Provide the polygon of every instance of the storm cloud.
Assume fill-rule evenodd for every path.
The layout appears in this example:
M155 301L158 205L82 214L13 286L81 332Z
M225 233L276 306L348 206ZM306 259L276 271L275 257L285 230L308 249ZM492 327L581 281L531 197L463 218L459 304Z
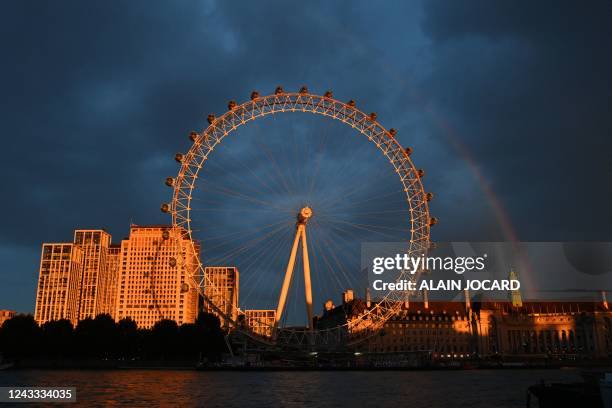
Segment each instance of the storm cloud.
M436 193L431 212L442 220L433 233L434 240L496 241L509 239L500 225L499 214L506 216L520 241L610 240L612 181L610 98L612 94L611 7L610 2L512 2L462 1L390 2L374 5L370 2L144 2L21 1L3 3L0 9L2 63L0 67L3 152L1 192L5 214L0 229L0 307L32 312L41 242L70 240L74 228L91 226L108 228L116 242L128 233L129 223L168 223L158 206L170 197L162 179L177 172L172 155L188 148L187 132L205 127L207 113L223 113L228 100L245 101L254 88L267 95L277 84L294 91L305 84L319 94L330 88L340 100L355 99L364 112L376 111L383 125L399 129L399 142L414 147L416 166L426 169L426 188ZM341 145L329 143L328 161L343 160ZM245 149L245 158L255 150Z

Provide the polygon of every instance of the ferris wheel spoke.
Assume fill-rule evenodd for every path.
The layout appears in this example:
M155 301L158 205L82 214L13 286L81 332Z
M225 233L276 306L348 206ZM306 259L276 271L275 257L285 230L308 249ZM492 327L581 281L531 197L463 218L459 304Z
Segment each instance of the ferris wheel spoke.
M202 244L203 243L210 241L218 243L216 245L210 246L205 247L206 251L212 251L229 243L236 243L236 236L245 238L253 235L261 237L258 235L265 232L269 229L274 229L282 225L282 226L286 225L286 221L282 221L270 224L260 227L256 228L252 228L252 227L238 231L232 233L214 237L207 238L202 240Z
M290 210L281 208L267 201L255 198L242 193L237 192L230 190L232 189L224 188L219 186L211 191L229 196L235 198L247 201L252 203L265 205L283 212L290 212Z
M207 165L217 170L221 177L228 177L238 183L242 190L246 190L251 194L259 192L257 188L253 189L253 185L250 183L245 183L244 179L237 176L234 171L229 171L226 169L211 162ZM252 170L244 165L241 160L236 160L231 163L240 163L247 171L252 172ZM204 184L204 189L205 189L209 182ZM274 191L269 191L272 193Z
M278 234L267 244L269 245L262 246L248 259L241 260L241 270L248 272L258 266L257 262L268 254L268 260L272 260L276 264L275 260L279 255L283 246L282 244L287 241L286 236L282 234ZM261 273L251 274L247 273L247 277L244 284L249 283L246 287L251 291L258 285L261 278L266 274ZM254 277L258 278L254 286L250 284Z
M279 196L285 194L290 194L288 185L281 172L279 166L276 162L273 162L271 168L269 166L266 173L266 175L262 177L273 182L276 187L275 192L275 196ZM270 164L270 159L271 153L261 145L259 138L252 141L252 143L260 154L260 156L265 158L267 164ZM258 135L265 136L267 132L261 131L259 123L255 122L254 126L257 130L256 134Z
M338 206L338 210L348 210L352 208L357 207L365 203L369 203L373 201L379 201L385 198L393 196L396 196L403 191L402 190L398 190L390 192L383 194L368 194L367 198L360 200L354 201L356 200L347 200L343 202L343 206L339 207Z
M267 306L275 309L277 305L276 304L281 287L281 272L278 275L274 274L269 277L260 272L258 279L258 283L255 287L264 279L262 286L270 290L272 296L267 298L267 302L265 302ZM271 261L271 265L281 265L286 259L286 254L289 249L288 245L284 245L284 242L280 242L276 247L276 251L272 254ZM261 296L260 294L256 299L257 303L262 303ZM262 290L257 292L261 294ZM272 281L270 285L270 278ZM282 268L278 269L282 271Z
M313 274L313 282L317 282L319 288L324 288L328 286L322 283L328 281L328 274L324 274L322 271L322 267L320 259L320 250L317 244L318 236L317 232L316 223L313 222L313 229L312 227L308 236L308 244L312 254L313 262L312 272Z
M360 225L360 224L343 221L335 220L337 221L327 220L330 224L330 228L338 228L338 224L351 227L358 230L370 232L378 235L383 236L394 239L397 239L397 236L395 236L386 232L379 231L374 229L379 227L368 225ZM398 231L403 231L398 229L392 229Z
M249 166L245 162L239 158L236 158L232 153L233 160L231 160L232 163L236 163L240 165L244 169L262 186L270 193L273 195L277 195L279 190L274 190L265 180L265 179L261 177ZM248 183L245 183L243 179L236 177L243 185L248 185ZM226 148L228 155L231 150ZM224 172L222 168L218 167L222 172Z
M246 244L234 249L227 253L221 258L214 258L210 259L210 262L214 261L218 264L222 263L221 261L231 260L231 258L238 255L248 249L261 242L266 240L269 236L282 231L286 226L281 226L269 232L258 238L251 240Z
M313 241L313 246L316 248L316 252L321 255L321 259L326 266L329 273L325 274L332 277L337 289L340 294L344 289L342 284L338 278L337 274L334 273L334 269L327 257L325 251L322 250L322 246L316 241Z
M295 185L290 177L291 176L290 172L291 166L286 166L285 163L281 163L282 159L288 156L285 151L287 143L281 143L276 147L278 150L275 155L269 148L262 144L261 139L256 140L257 148L263 153L267 160L272 166L273 173L284 188L287 194L292 195L296 193L293 188ZM277 125L277 116L273 114L271 119L275 128ZM287 135L283 135L284 139L287 139ZM262 132L262 134L266 134L266 132Z
M232 262L233 258L237 257L243 253L247 250L264 241L270 236L280 232L280 228L277 230L271 231L259 238L253 239L242 245L237 248L234 248L227 252L226 252L219 256L212 258L210 258L208 263L213 264L221 264L227 261Z
M314 150L315 159L315 164L314 171L310 178L308 194L309 197L312 196L321 165L324 149L327 144L328 139L329 135L329 128L331 125L329 122L323 135L322 139L319 145L319 149Z
M291 190L288 181L285 176L285 172L282 171L277 162L277 161L271 153L266 147L261 145L258 140L255 143L259 150L262 151L275 171L275 175L277 176L285 190L287 194L291 195L296 193Z
M334 195L330 195L328 199L322 200L320 205L324 208L329 208L334 206L339 203L346 205L348 203L359 202L365 202L369 199L375 199L381 196L374 191L371 191L371 187L367 183L363 183L358 186L350 185L342 189L338 189ZM365 194L367 198L362 200L355 201L355 196L359 196L361 194Z
M253 251L246 256L240 259L241 267L248 267L254 263L250 261L254 258L258 258L266 254L271 247L276 248L278 244L287 241L287 236L286 231L281 230L271 235L267 240L266 245L261 245L254 251Z
M365 214L360 215L350 216L339 214L335 216L331 215L333 217L338 221L343 221L351 223L356 218L365 225L376 225L377 228L384 228L387 226L391 227L397 224L397 220L398 216L406 217L411 212L407 211L397 211L390 213L383 213L379 215L371 214ZM396 215L393 217L390 215ZM408 232L408 229L404 230Z
M348 188L337 196L334 200L322 203L327 207L330 207L340 202L343 206L340 208L353 207L364 203L381 200L381 199L393 196L397 196L404 191L401 189L394 190L389 192L387 188L382 194L375 190L373 192L370 183L364 183L355 188ZM363 194L364 192L366 196L365 198L356 200L352 198L356 195Z
M372 211L359 213L361 212L354 212L350 214L353 216L368 216L372 215L389 214L405 214L410 213L410 209L396 209L394 210Z
M337 255L338 254L344 252L337 243L334 239L330 239L322 236L321 238L326 247L329 251L333 260L335 261L344 277L350 286L351 279L349 277L350 273L348 273L344 265L340 260ZM347 259L351 259L350 257Z
M351 137L344 138L341 144L337 150L340 152L350 152L350 156L341 156L347 158L341 162L341 164L337 170L338 174L344 174L351 169L351 164L353 165L356 163L351 159L363 150L363 146L358 143L361 140L353 140L355 139L351 134Z
M253 228L252 226L247 226L238 230L234 230L233 232L229 233L225 233L221 235L208 236L200 240L204 242L222 239L235 236L245 236L245 231L247 235L248 234L253 234L258 233L269 228L277 226L287 222L285 219L279 221L273 222ZM206 230L207 229L198 230L192 230L198 232L206 231L210 231L210 229Z
M198 207L196 208L192 208L191 211L198 212L220 212L225 213L232 212L249 213L253 212L254 213L267 213L279 211L277 209L261 208L210 208Z
M320 265L318 261L318 253L314 245L314 241L316 240L316 236L315 232L316 228L311 228L308 236L307 237L309 252L311 255L312 260L311 267L312 280L313 284L313 288L318 289L323 289L326 285L321 284L326 280L323 280L320 271ZM318 291L314 290L314 294Z

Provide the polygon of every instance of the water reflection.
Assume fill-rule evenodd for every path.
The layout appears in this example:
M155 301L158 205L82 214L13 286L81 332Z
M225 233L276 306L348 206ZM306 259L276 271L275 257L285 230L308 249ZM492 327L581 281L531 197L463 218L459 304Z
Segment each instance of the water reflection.
M543 379L559 381L579 381L579 370L483 370L461 371L390 371L368 372L362 371L340 372L204 372L172 370L111 370L73 371L18 370L0 372L0 386L77 386L77 406L177 406L235 407L255 406L314 407L379 406L443 407L468 406L472 408L493 406L502 407L524 406L527 387Z

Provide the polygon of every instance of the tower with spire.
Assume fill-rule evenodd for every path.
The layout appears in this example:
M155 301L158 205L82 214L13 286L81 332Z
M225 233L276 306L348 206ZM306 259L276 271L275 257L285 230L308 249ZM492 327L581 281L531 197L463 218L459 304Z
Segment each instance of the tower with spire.
M510 293L510 298L512 302L512 306L515 307L522 307L523 304L521 294L519 289L515 289L517 290L511 290ZM510 270L509 276L509 280L518 280L518 276L512 267Z

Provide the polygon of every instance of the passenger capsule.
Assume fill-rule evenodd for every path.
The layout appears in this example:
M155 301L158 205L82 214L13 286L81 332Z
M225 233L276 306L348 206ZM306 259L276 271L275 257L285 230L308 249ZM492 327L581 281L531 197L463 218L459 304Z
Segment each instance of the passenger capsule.
M258 91L252 91L250 98L252 100L258 99L260 95Z
M405 150L405 152L407 156L411 156L412 152L413 154L413 149L410 147L406 147Z
M299 91L300 94L307 94L308 92L308 88L306 86L302 86Z
M370 113L369 118L370 121L375 121L377 118L377 114L375 112L371 112L373 113Z
M393 128L392 127L389 131L389 133L391 136L395 136L397 134L397 130Z
M183 159L184 159L184 155L181 153L176 153L175 155L175 159L178 163L182 163Z
M175 258L174 257L170 257L169 260L169 264L171 267L175 267L177 264L177 262Z
M330 90L329 90L325 92L324 97L329 98L333 98L333 92Z
M189 291L189 286L185 281L181 286L181 292L184 293Z
M275 91L275 95L280 95L284 93L284 91L283 87L279 86L277 87L276 87Z
M427 202L429 202L433 199L434 195L433 193L429 192L425 194L425 198Z
M167 213L169 212L170 208L169 204L165 203L163 203L160 208L162 212Z
M353 100L351 100L346 104L351 107L355 107L356 105L355 101Z
M207 116L207 120L209 124L212 124L215 120L215 116L214 114L210 114Z
M174 179L171 177L167 177L165 181L165 184L170 187L172 187L174 184Z
M417 175L419 178L423 178L425 174L425 171L422 169L418 169L417 171Z
M236 108L237 104L236 101L232 100L228 102L228 108L230 111Z
M170 234L168 230L164 230L162 233L162 237L164 240L168 240L170 238Z
M434 217L431 217L429 221L429 226L433 226L437 224L438 222L438 218Z
M192 142L195 142L198 136L198 133L194 131L191 131L189 137Z

